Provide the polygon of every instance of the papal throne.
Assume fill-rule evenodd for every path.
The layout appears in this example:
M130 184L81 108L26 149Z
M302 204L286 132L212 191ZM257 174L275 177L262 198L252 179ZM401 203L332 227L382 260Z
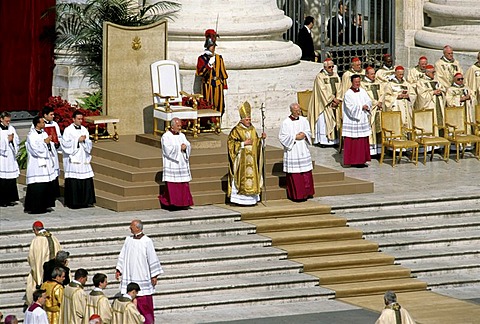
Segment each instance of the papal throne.
M200 132L200 119L207 117L217 117L217 121L215 124L215 132L220 133L220 121L221 113L212 109L203 109L197 110L197 100L203 96L200 94L189 94L181 90L179 67L177 62L169 60L161 60L151 64L151 71L154 111L153 109L154 129L153 127L154 134L162 134L170 127L170 123L173 118L178 118L182 120L188 120L187 128L182 131L193 133L191 134L196 138ZM187 97L193 101L193 107L182 106L182 97ZM158 121L164 121L164 130L158 129Z

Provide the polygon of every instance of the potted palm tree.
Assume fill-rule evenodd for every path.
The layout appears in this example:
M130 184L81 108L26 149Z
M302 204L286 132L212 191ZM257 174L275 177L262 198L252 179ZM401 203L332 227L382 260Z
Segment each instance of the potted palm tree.
M145 26L159 21L163 19L172 19L180 8L181 4L171 1L156 1L148 5L146 0L137 1L127 0L88 0L84 3L62 2L53 7L49 12L56 12L56 51L69 58L88 80L91 86L98 89L102 89L102 61L103 39L103 22L109 22L124 26Z

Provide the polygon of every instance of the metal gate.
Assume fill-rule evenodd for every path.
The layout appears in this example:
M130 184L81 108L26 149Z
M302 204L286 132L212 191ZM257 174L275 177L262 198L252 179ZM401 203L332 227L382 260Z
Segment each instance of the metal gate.
M366 66L380 67L383 54L388 53L394 55L394 0L352 0L348 1L330 0L317 0L319 4L319 20L315 22L320 32L320 38L314 38L315 48L319 51L322 60L328 57L332 58L340 71L348 70L352 57L360 57ZM293 13L292 20L298 24L302 23L298 16L301 11L303 0L285 0L285 8L294 8L298 10L286 11L290 17ZM289 31L286 38L296 42L296 32ZM309 14L309 10L305 8L305 15Z

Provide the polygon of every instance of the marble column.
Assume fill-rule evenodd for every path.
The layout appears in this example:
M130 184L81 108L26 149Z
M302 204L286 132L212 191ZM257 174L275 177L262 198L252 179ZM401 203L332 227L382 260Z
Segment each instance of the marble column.
M447 44L453 47L455 51L472 52L477 52L480 48L480 1L476 0L431 0L423 5L423 12L429 17L430 23L415 34L415 42L417 46L436 49L440 49Z
M194 69L198 55L203 51L203 44L205 40L204 33L206 29L215 29L219 35L217 51L223 56L229 69L239 70L278 67L290 65L298 62L301 56L301 50L291 42L284 41L281 36L292 24L291 19L284 15L283 11L279 10L275 0L239 0L235 1L217 0L212 0L207 3L202 0L181 0L182 8L173 21L169 23L168 30L169 37L168 48L169 57L179 63L182 69Z
M238 122L238 106L245 101L249 101L253 108L252 117L254 125L259 126L261 119L259 107L264 103L266 110L266 128L279 127L281 120L287 116L289 104L296 101L296 92L311 89L316 75L321 68L321 64L309 62L300 62L301 52L300 48L291 42L283 40L282 36L292 24L292 20L279 9L275 0L211 0L207 3L202 0L180 0L182 7L176 18L168 24L168 58L179 62L181 68L182 86L186 91L191 91L198 56L203 52L204 31L211 28L216 30L220 37L217 41L217 53L223 56L229 77L228 82L228 92L225 98L226 108L221 127L226 131Z

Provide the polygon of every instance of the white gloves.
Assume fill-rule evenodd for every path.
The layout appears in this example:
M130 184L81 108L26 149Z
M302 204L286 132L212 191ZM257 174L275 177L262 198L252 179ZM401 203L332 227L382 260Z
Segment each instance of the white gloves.
M212 66L215 64L215 56L211 56L213 57L210 57L209 61L209 65Z

